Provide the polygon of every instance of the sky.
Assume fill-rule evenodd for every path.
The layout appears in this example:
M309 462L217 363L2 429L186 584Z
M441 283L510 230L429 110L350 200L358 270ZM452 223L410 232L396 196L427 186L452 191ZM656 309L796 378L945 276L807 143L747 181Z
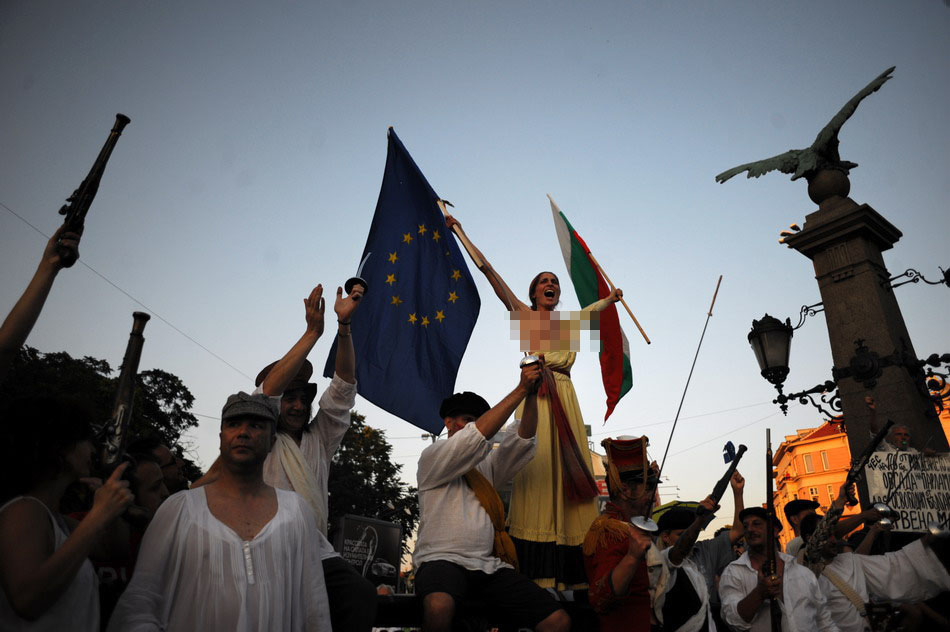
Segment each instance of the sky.
M820 423L818 411L794 403L783 417L745 339L753 319L768 313L796 324L800 306L821 301L810 260L778 243L778 233L814 210L804 183L778 173L717 184L713 176L733 166L806 146L850 97L889 66L897 66L893 79L864 101L840 133L842 158L861 164L851 172L851 197L878 210L904 233L884 261L893 275L914 267L930 279L939 278L950 230L946 111L950 81L950 6L941 0L894 2L415 2L85 1L5 0L0 11L0 311L8 311L31 278L46 238L59 224L58 208L85 176L119 111L132 119L119 141L85 225L80 264L61 273L28 343L42 350L103 358L119 368L135 309L151 313L140 369L160 368L180 376L193 393L201 426L187 438L205 467L216 455L219 410L229 392L251 389L258 370L284 353L304 331L303 299L318 282L332 290L355 272L367 236L385 164L387 127L392 125L440 197L450 200L468 235L523 300L534 274L548 269L562 275L562 309L579 308L559 251L546 195L551 194L624 295L653 343L647 347L626 315L620 314L631 348L635 386L604 425L605 401L595 353L581 353L571 375L595 445L607 436L647 434L654 458L662 457L719 274L724 278L669 451L663 499L695 500L707 495L725 467L720 453L725 440L746 444L747 505L764 501L764 429L771 428L775 447L782 436ZM456 384L497 402L517 384L518 342L511 340L504 308L472 265L482 300L481 312ZM895 290L919 357L947 351L947 288L919 283ZM795 332L787 390L805 389L829 378L832 360L821 313ZM414 485L416 459L427 444L420 430L358 398L356 409L388 437L405 480ZM326 333L309 357L322 367L333 336ZM732 517L728 494L718 523Z

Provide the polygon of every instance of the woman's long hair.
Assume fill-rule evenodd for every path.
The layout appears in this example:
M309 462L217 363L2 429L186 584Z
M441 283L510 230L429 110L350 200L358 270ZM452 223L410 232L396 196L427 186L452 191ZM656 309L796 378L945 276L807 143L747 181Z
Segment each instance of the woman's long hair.
M58 396L34 396L15 399L4 405L0 417L0 425L4 432L4 439L0 444L0 503L27 492L38 483L58 476L64 467L64 454L79 442L93 438L92 414L81 401Z

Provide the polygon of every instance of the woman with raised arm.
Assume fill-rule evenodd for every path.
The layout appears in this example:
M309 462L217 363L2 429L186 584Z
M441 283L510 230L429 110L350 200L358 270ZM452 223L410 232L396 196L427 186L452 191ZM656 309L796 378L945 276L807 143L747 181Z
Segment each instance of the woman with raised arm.
M577 352L562 350L540 352L532 345L533 353L541 357L553 380L555 394L538 397L537 449L535 457L514 479L509 511L509 531L517 550L521 572L543 587L570 588L587 584L581 546L591 524L598 516L596 492L583 494L586 498L577 501L571 471L593 484L590 476L591 460L582 413L569 375ZM558 276L546 271L536 275L529 285L527 304L520 300L479 250L474 248L483 263L481 269L498 297L510 312L536 312L543 323L560 302L561 291ZM558 402L577 449L566 455L564 438L560 439L554 416ZM585 311L601 311L620 299L622 292L617 288L606 298L584 308ZM587 472L577 472L572 461L576 454ZM446 223L449 228L460 224L453 216L446 216ZM520 408L515 415L520 418Z

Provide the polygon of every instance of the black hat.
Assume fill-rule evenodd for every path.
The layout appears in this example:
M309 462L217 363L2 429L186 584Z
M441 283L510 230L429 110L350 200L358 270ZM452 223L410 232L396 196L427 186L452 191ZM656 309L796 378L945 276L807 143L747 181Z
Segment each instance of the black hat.
M490 406L485 399L474 393L466 391L454 394L443 401L440 406L439 413L440 418L444 419L448 417L453 417L465 414L469 414L479 417L490 409Z
M660 517L658 523L658 532L664 532L688 528L693 522L696 516L696 511L678 507L674 507L664 512Z
M791 521L791 517L796 515L801 512L807 510L817 509L820 505L818 502L811 500L799 499L795 499L786 504L784 508L784 513L787 520Z
M301 389L305 391L312 403L317 393L317 384L308 382L313 373L313 367L309 360L304 360L298 372L285 388L285 392ZM275 361L270 364L260 371L255 380L255 386L259 387L277 363L279 361Z
M768 521L768 514L765 508L757 506L753 507L748 507L742 510L739 514L739 522L742 523L746 517L753 516L758 517L764 521ZM783 528L783 526L777 518L773 516L773 521L776 533L780 532Z

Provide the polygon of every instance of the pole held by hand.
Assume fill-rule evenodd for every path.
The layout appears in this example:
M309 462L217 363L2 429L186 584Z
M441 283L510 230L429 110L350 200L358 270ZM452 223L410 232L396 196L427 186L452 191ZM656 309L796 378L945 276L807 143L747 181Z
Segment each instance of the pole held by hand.
M647 344L651 344L651 341L643 329L623 297L621 295L620 301L637 327ZM588 255L606 281L612 291L616 290L616 288L592 253L588 251Z
M478 269L484 269L484 263L477 253L477 251L462 229L460 225L456 224L451 228L457 236L475 264ZM437 199L436 202L445 217L449 215L446 209L446 204L451 205L451 203L441 199Z

